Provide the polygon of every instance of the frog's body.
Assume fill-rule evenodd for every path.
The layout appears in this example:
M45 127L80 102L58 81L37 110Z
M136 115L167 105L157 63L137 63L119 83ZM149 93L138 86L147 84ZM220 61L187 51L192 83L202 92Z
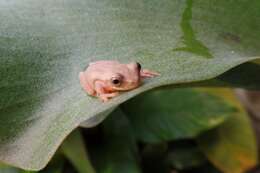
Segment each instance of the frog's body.
M79 76L81 85L86 92L90 95L99 97L102 101L106 101L110 98L117 96L119 93L119 91L124 91L133 89L140 86L142 78L147 77L153 77L159 75L158 73L147 70L142 70L140 64L135 62L127 64L123 64L117 61L103 60L105 61L99 61L90 63L88 67L84 72L80 72Z

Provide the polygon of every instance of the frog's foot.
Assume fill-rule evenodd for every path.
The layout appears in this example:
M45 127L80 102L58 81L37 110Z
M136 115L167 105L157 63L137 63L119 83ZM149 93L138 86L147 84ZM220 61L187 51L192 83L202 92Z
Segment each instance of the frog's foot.
M104 102L106 102L111 98L115 97L119 95L119 92L116 92L112 93L106 93L98 95L99 98Z
M149 78L157 76L161 75L160 74L156 72L148 70L149 69L143 69L143 71L142 69L140 73L141 77L145 78Z

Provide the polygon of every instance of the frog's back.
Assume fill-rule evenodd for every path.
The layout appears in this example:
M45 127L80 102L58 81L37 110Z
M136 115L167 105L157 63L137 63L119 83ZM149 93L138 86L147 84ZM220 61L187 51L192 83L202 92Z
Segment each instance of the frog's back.
M116 70L121 69L123 64L119 63L118 61L112 60L100 60L102 61L98 61L89 63L89 65L87 69L87 73L94 73L101 75L108 75L112 73L118 71Z
M87 76L88 81L92 86L94 82L94 81L99 80L104 81L110 78L111 78L112 74L114 74L119 66L122 65L117 61L101 60L103 61L98 61L90 63L85 72L86 78Z
M121 63L115 60L101 60L99 61L91 62L89 63L89 67L92 66L113 66L118 65Z

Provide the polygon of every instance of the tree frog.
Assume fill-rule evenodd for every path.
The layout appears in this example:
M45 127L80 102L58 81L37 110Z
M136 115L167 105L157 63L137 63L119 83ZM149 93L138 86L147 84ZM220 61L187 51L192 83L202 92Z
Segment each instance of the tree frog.
M149 78L154 77L159 75L159 73L146 69L142 69L141 65L137 62L133 62L126 64L124 64L114 60L103 60L90 63L89 64L85 71L79 73L80 83L82 87L89 95L94 96L100 98L104 102L108 101L109 99L117 96L120 91L125 91L134 89L140 86L143 78Z

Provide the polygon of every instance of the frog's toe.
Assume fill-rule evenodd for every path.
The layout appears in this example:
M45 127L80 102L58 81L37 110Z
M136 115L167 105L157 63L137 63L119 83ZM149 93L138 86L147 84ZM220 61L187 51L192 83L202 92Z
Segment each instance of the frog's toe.
M141 77L145 77L143 78L147 77L149 78L150 77L155 77L161 75L159 73L146 69L141 70L141 74L140 72Z
M98 96L101 101L103 102L107 102L109 99L107 96L102 94L103 95L100 95Z

